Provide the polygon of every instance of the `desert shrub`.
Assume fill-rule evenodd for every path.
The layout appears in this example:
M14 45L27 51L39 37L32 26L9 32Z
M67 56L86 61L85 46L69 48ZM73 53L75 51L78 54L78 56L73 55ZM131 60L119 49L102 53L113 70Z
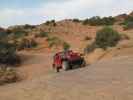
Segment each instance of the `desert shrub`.
M87 45L84 50L85 53L89 53L93 51L97 48L107 49L105 48L110 47L112 47L116 45L121 38L121 34L120 36L119 33L111 28L110 27L106 27L97 32L95 40L92 44Z
M97 49L97 46L95 42L93 42L93 43L86 46L84 50L84 53L89 53L95 50L96 47Z
M51 24L54 26L56 26L56 24L55 20L51 20Z
M38 44L37 43L34 39L29 39L23 38L20 42L16 43L17 49L20 50L31 48L35 48Z
M133 17L132 16L129 16L120 24L125 26L123 26L124 30L133 29Z
M24 29L33 29L37 26L26 24L25 24L24 27Z
M48 37L48 32L39 32L41 33L37 34L37 37Z
M70 47L70 45L66 42L65 42L57 37L48 37L47 40L49 44L49 46L50 48L60 46L62 46L64 50L68 50Z
M7 37L8 33L4 32L0 32L0 39L2 39L6 37Z
M3 84L16 82L19 80L19 76L14 68L4 67L0 67L0 85L5 85Z
M56 26L56 24L55 20L50 20L52 21L46 21L46 23L44 24L49 25Z
M113 25L115 22L115 18L111 17L105 17L101 19L101 21L102 25Z
M116 45L120 39L120 36L118 32L109 27L106 27L102 29L96 33L96 38L95 42L98 47L101 48L106 49L108 47L112 47Z
M123 30L126 30L133 29L133 21L131 22L129 22L125 24L123 28L125 29Z
M132 16L128 16L123 22L122 24L124 25L130 22L133 22L133 17Z
M7 41L8 39L8 33L6 32L0 32L0 41Z
M13 34L13 37L16 38L22 38L23 36L27 36L28 34L26 30L21 27L16 27L10 30L7 31L11 33L9 34Z
M84 19L86 20L83 20L82 24L84 25L88 25L89 21L89 19Z
M97 16L95 17L93 17L88 20L88 24L93 26L97 25L101 25L102 23L101 22L101 18Z
M80 22L80 20L76 18L71 21L78 23Z
M26 32L17 31L17 32L12 33L14 34L14 38L21 38L28 35L27 34Z
M50 21L46 21L45 24L48 25L50 24Z
M16 53L16 48L14 44L9 43L6 41L0 41L0 64L14 65L19 64L20 64L20 59L18 55Z
M63 48L65 51L70 49L70 45L66 42L63 43Z
M101 18L98 16L94 16L96 17L93 17L89 19L85 19L83 22L84 25L99 26L97 25L113 25L115 23L115 19L112 17L107 17Z
M62 41L57 37L49 37L47 40L49 44L49 47L57 46L61 44Z

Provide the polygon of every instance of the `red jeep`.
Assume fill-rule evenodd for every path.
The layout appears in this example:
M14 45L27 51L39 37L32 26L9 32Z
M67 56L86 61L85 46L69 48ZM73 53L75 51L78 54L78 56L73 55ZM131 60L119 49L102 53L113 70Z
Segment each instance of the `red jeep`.
M69 50L69 51L60 52L55 54L54 56L53 67L57 73L58 72L59 72L60 69L67 70L72 69L74 66L83 67L86 65L84 58L83 59L82 54L77 53L72 51L73 50Z

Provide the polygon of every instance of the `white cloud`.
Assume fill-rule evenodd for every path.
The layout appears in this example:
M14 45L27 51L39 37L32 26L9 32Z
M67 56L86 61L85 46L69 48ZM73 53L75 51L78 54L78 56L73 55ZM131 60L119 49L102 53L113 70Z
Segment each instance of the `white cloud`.
M85 18L93 16L103 16L116 15L121 13L125 13L129 12L133 10L133 1L131 0L68 0L64 2L63 1L61 2L56 3L55 1L53 2L43 2L45 3L41 6L37 8L26 8L12 9L8 8L8 9L1 10L0 17L0 25L5 26L9 25L22 24L28 23L31 24L35 24L40 23L46 20L50 19L54 19L59 20L67 18L76 18L74 17L81 18Z
M20 16L24 14L25 13L21 10L10 9L6 8L7 9L2 9L0 15L0 21L6 19L16 16Z

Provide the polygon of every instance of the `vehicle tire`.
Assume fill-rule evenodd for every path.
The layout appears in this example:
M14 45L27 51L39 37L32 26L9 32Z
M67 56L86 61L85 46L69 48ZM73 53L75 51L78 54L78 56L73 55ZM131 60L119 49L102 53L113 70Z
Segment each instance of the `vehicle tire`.
M57 73L61 71L60 70L59 68L56 68L56 71Z
M66 71L67 70L69 70L69 65L68 61L63 61L62 65L62 69Z

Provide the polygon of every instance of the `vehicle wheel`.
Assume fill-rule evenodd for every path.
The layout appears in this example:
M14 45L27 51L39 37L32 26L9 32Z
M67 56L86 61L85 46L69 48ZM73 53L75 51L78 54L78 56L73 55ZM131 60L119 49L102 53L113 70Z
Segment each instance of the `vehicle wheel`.
M60 69L58 68L56 68L56 72L58 73Z
M68 61L63 61L62 66L63 70L65 70L65 71L69 69L69 65Z

